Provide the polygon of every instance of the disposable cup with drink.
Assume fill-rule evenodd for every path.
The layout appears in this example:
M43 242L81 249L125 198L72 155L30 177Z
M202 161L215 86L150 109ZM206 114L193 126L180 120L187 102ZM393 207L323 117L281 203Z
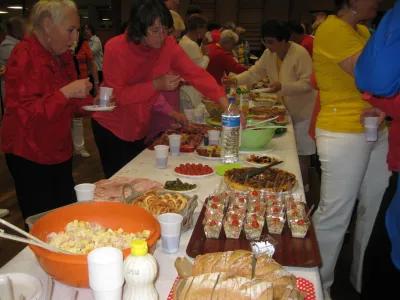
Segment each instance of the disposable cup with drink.
M199 106L195 109L194 110L194 117L195 123L201 124L204 123L204 108L203 106Z
M374 142L376 141L378 137L379 117L375 116L366 116L364 119L364 131L365 137L367 142Z
M104 86L100 87L99 96L99 106L101 107L105 107L110 105L110 101L112 96L113 90L113 88L107 87L102 87Z
M220 131L218 130L208 130L208 139L209 145L219 145L220 133Z
M83 201L88 201L93 200L94 196L95 188L95 184L89 183L83 183L75 186L74 189L76 193L77 200L78 202Z
M162 250L166 253L172 254L178 252L179 248L180 239L181 231L181 226L183 218L180 214L172 213L166 213L158 216L158 220L160 224L161 228L161 236Z
M195 120L194 113L194 109L184 109L184 113L189 122L193 122Z
M180 152L181 139L181 135L177 134L172 134L168 136L169 140L169 145L171 153L171 155L176 156L178 156Z
M158 145L154 147L155 152L156 166L157 168L162 169L168 168L167 167L169 146L163 145Z

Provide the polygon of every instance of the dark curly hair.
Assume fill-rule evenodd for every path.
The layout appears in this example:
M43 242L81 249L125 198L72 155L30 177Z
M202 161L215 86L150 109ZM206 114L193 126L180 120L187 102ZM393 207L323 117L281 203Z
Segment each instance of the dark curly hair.
M142 39L146 36L148 28L154 24L155 20L159 18L162 25L168 28L173 28L173 20L171 15L168 9L165 5L163 1L157 0L133 0L130 14L130 18L127 27L127 36L129 40L135 43L140 43Z
M287 22L280 21L276 20L268 20L263 24L261 29L262 37L265 38L269 37L270 38L275 38L279 41L289 41L290 37L290 31Z
M337 11L341 9L345 6L349 6L350 4L349 0L335 0L335 4L336 8Z
M207 19L203 16L199 14L193 14L188 18L187 23L187 29L188 31L192 31L203 28L207 29Z

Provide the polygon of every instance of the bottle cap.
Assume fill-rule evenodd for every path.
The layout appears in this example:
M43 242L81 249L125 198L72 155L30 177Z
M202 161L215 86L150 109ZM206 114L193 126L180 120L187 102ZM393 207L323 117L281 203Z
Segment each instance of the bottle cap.
M228 98L228 102L231 103L235 103L236 101L236 100L235 96L229 96Z
M131 254L135 256L143 256L147 254L148 252L148 246L146 241L144 240L139 239L137 240L133 240L131 244Z

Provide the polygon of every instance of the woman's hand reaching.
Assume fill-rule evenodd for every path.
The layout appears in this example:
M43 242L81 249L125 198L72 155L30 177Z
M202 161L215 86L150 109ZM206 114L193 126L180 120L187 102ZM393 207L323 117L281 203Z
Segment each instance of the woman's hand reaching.
M85 78L87 79L82 79L76 80L68 84L60 89L60 90L64 95L67 99L74 98L85 98L89 95L91 88L92 90L92 85L89 80L89 78Z
M181 125L186 126L190 123L189 122L185 115L176 111L172 111L174 112L171 112L170 116L176 120L174 121L176 121L181 124Z
M154 88L158 91L172 91L176 89L180 84L182 80L181 76L175 74L171 74L169 73L164 75L163 75L153 80L153 84Z

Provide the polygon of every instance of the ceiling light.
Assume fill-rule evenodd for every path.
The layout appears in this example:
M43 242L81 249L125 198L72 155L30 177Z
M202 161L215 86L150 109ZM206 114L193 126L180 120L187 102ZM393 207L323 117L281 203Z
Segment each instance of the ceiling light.
M22 10L24 8L22 6L16 5L11 5L13 6L9 6L6 8L18 10Z
M110 19L108 18L102 18L103 21L110 21Z
M0 9L0 14L7 14L9 12L1 10Z
M82 16L82 18L88 19L88 16Z

